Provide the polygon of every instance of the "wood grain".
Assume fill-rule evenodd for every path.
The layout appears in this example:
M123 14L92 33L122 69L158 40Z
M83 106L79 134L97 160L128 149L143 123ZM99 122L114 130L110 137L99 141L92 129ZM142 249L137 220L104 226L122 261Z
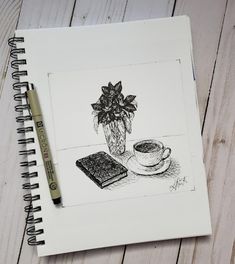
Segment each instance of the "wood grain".
M235 11L235 1L229 1L228 3L218 55L208 108L203 135L203 140L205 152L205 157L206 169L208 177L208 183L213 235L209 238L204 238L188 239L183 241L179 259L179 263L234 263L235 249L234 243L235 239L235 191L235 180L234 176L235 166L235 117L234 113L235 109L235 74L235 19L234 15Z
M212 80L214 67L217 55L217 51L226 5L226 1L222 1L218 0L213 2L209 0L204 1L191 1L177 0L174 15L186 14L190 17L192 29L194 52L194 56L196 68L197 88L199 100L200 117L202 122L203 121L206 109L206 105L209 94L210 84ZM162 242L157 242L154 248L154 244L149 244L146 248L145 252L142 246L141 250L137 250L141 246L130 246L131 249L126 251L124 263L131 263L133 258L139 259L141 264L148 260L151 264L156 259L163 263L174 263L177 258L178 250L180 251L180 240L176 240L168 245L165 241L162 248ZM158 252L159 256L157 258L155 253ZM163 259L159 259L160 255ZM190 263L189 261L184 263ZM185 244L188 245L187 241ZM213 8L209 7L213 6Z
M36 249L32 248L27 245L27 236L25 236L19 263L68 263L88 264L95 263L110 264L121 263L123 255L124 247L117 247L86 251L67 254L63 254L56 256L46 257L39 259L37 256ZM126 4L126 1L88 1L84 0L82 1L77 1L73 12L74 15L72 19L68 16L65 24L63 21L63 27L70 24L73 26L102 23L121 22L123 18ZM40 12L33 11L38 16L29 17L29 20L19 21L19 26L23 28L26 26L35 27L44 27L48 25L47 18L48 2L38 1L42 4L33 8L30 0L23 3L23 11L26 15L31 10L40 10ZM56 19L56 23L60 24L61 22ZM47 8L40 5L44 4ZM71 11L69 15L73 15ZM69 24L68 21L72 21Z
M22 186L23 181L20 176L21 170L18 162L22 161L18 154L19 148L17 144L18 135L16 133L16 127L14 107L12 84L11 73L11 67L8 68L5 81L2 77L2 93L0 103L0 129L1 133L0 152L0 209L1 213L0 222L0 235L1 239L0 248L0 263L17 263L18 256L21 248L21 244L24 232L25 222L25 214L23 208L25 204L22 198L23 195ZM46 10L45 19L51 17L46 23L42 23L43 14L38 7L38 1L25 1L22 7L19 23L19 28L31 28L37 26L35 18L38 14L40 21L39 25L48 26L53 26L52 20L54 16L54 26L61 26L58 17L59 12L58 5L61 9L61 13L60 17L66 22L64 12L68 7L69 1L41 1L40 8ZM14 34L14 29L20 12L18 1L2 1L3 7L0 11L1 15L1 19L5 19L3 23L5 30L5 34L1 40L6 42L1 42L1 54L6 54L3 47L7 46L7 39ZM36 251L27 245L27 249L28 257L21 263L30 263L32 255L31 250ZM73 5L74 1L70 1L71 5L70 9L72 14ZM69 24L71 15L67 16L67 25ZM30 16L32 10L36 10L33 17ZM28 3L30 8L26 13L27 5ZM25 20L25 15L29 20ZM8 53L5 57L7 60ZM5 69L7 68L6 64Z
M112 0L114 1L106 0L98 0L100 1L94 0L85 1L83 0L77 0L72 21L72 26L90 25L97 24L112 23L117 22L121 22L123 19L124 14L126 5L127 4L127 0Z
M157 0L159 1L153 0L144 0L146 1L140 0L128 0L124 21L138 20L142 19L159 18L169 16L173 15L172 14L174 4L175 0L167 0L169 1L163 0Z
M1 214L0 221L0 236L1 240L0 245L0 263L16 263L20 247L25 224L25 214L23 208L23 202L22 180L20 177L20 170L19 166L20 158L18 154L18 150L16 128L15 114L14 109L13 92L11 86L12 82L9 70L4 83L0 104L0 132L1 130L0 153L0 210Z
M77 26L97 24L106 23L117 22L121 22L123 18L126 4L126 1L118 1L120 0L112 1L103 0L99 1L91 1L81 0L76 2L76 4L72 21L71 26ZM119 247L115 247L99 249L90 250L88 251L65 254L55 257L44 258L45 263L50 263L52 262L57 264L66 262L68 264L72 263L81 264L117 264L121 263L123 256L124 246Z
M10 49L7 42L9 37L13 36L17 21L19 16L21 3L23 1L19 0L0 0L0 96L1 98L2 87L5 79L7 66L9 57L9 51Z
M97 6L97 1L78 1L75 6L73 19L72 20L72 26L77 25L83 25L103 23L120 22L123 20L125 10L126 6L126 1L100 1ZM44 263L54 262L57 263L64 263L66 258L66 263L70 263L71 259L73 262L86 264L95 263L105 263L110 264L121 263L123 255L124 247L115 247L113 248L107 248L95 250L91 250L86 252L80 252L62 255L54 257L43 258ZM155 4L155 10L160 10L163 6L161 2L161 8L158 9ZM137 6L136 12L140 7L142 6ZM36 263L36 259L31 263ZM126 15L125 19L129 17ZM151 3L150 10L152 7Z
M180 15L185 14L189 16L191 21L192 34L193 40L193 51L195 63L196 73L197 92L198 96L200 115L201 125L203 121L207 103L214 67L216 61L218 46L224 15L225 14L226 0L177 0L174 15Z
M25 214L23 208L22 194L18 151L17 140L14 108L13 93L11 86L10 68L5 75L8 64L9 49L6 42L9 36L12 35L18 19L20 8L20 0L0 0L0 108L0 129L1 133L0 152L0 216L0 263L17 263L17 258L20 253L19 263L49 263L110 264L123 263L127 264L164 263L235 263L235 225L235 198L234 194L235 182L234 178L235 160L235 120L234 116L235 94L235 80L234 76L235 68L235 16L235 5L234 0L229 0L226 10L226 0L177 0L174 15L188 14L191 19L192 26L198 95L201 121L204 121L210 88L211 92L205 121L203 137L206 167L208 178L213 229L213 236L206 238L184 239L180 248L180 240L147 243L127 246L125 252L123 247L115 247L53 256L39 259L37 256L35 247L29 247L26 242L27 237L23 235L24 231ZM41 0L35 1L29 0L24 0L19 18L18 28L31 28L84 25L102 23L108 23L166 16L171 15L174 5L174 1L160 0L119 0L76 0ZM220 36L223 23L225 13L223 32ZM24 239L21 250L21 239ZM180 249L178 262L177 256Z
M118 22L122 21L125 9L126 1L78 1L76 4L72 21L72 26L84 25L104 23ZM95 263L100 264L98 263L110 264L121 263L124 247L116 247L112 248L107 248L95 250L91 250L86 252L79 252L61 255L54 257L43 258L44 263L65 263L63 262L69 263L88 264Z
M124 258L124 264L128 264L137 263L135 264L144 263L156 263L156 259L160 263L176 263L179 248L180 240L173 240L171 241L165 241L145 243L131 245L127 245ZM171 16L173 11L174 1L154 1L150 0L146 1L134 1L132 0L128 2L124 19L126 21L138 19L146 19L151 18Z
M37 1L27 0L23 0L22 9L21 7L21 12L18 24L18 29L46 28L53 27L58 27L69 26L74 5L75 0L41 0Z
M165 263L169 264L172 263L176 263L179 245L179 240L171 240L167 241L162 241L138 244L130 245L128 245L126 251L123 264L130 264L134 263L139 264L146 263L150 264L161 263Z
M1 214L0 221L0 235L1 239L0 246L0 263L16 263L24 229L24 213L22 203L15 207L16 203L14 202L20 197L22 201L22 195L21 180L18 173L19 171L19 156L15 154L16 144L16 135L15 131L16 127L14 108L14 102L12 99L13 94L12 89L8 90L2 88L4 84L7 89L11 86L11 76L6 74L6 72L9 60L9 53L10 49L7 42L8 38L13 35L20 12L21 1L15 1L1 0L0 3L0 81L0 132L1 137L0 146L0 210ZM8 147L14 141L14 149Z

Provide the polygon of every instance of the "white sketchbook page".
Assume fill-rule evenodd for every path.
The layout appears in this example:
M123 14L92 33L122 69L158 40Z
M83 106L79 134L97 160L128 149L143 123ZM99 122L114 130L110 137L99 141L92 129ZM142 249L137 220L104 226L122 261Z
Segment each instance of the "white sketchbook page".
M122 92L124 96L130 95L135 95L138 106L132 123L133 127L131 134L127 134L127 138L131 140L147 137L182 134L187 134L187 129L186 116L184 100L183 87L181 75L181 64L178 59L168 61L153 61L137 64L121 65L116 67L82 70L78 71L66 72L49 73L49 86L53 117L54 121L56 149L61 150L66 148L105 143L102 126L100 126L98 134L95 133L91 104L96 102L102 93L101 86L107 86L109 82L115 84L121 81L122 85ZM61 107L66 101L66 109Z
M141 170L138 175L129 168L128 176L102 189L100 188L75 165L76 160L100 151L110 152L109 151L106 144L99 145L95 145L87 147L70 148L62 151L59 151L58 156L59 163L58 168L58 174L63 200L63 206L71 206L88 204L92 203L109 202L117 200L132 199L137 197L152 196L161 194L170 195L174 192L178 192L195 191L193 184L193 172L191 166L191 162L187 144L185 144L185 137L181 136L178 137L174 136L165 138L158 137L153 139L159 140L174 150L171 156L171 166L164 173L149 175L141 175ZM124 166L128 168L128 163L122 159L127 159L133 154L132 151L134 141L128 141L126 145L127 150L126 157L115 158L121 162ZM183 181L182 186L176 186L176 189L172 189L177 179Z
M65 73L49 73L50 92L55 133L56 148L58 153L58 173L63 199L63 205L68 206L137 197L172 192L171 187L177 179L184 179L182 186L178 187L177 191L188 191L194 189L192 185L193 174L187 129L185 103L181 74L181 60L152 62L133 65L126 65L104 69L83 70ZM76 160L100 151L109 152L101 124L98 134L95 132L91 104L97 101L102 93L101 88L110 81L114 84L122 80L122 93L136 95L136 101L138 105L132 124L132 133L127 135L126 158L120 155L119 159L123 160L123 165L128 168L127 158L133 155L133 144L141 139L154 139L159 140L172 149L172 164L165 174L146 176L137 175L129 169L127 177L102 190L93 182L75 165ZM61 108L65 99L68 103L65 108Z
M48 73L78 70L84 68L108 67L154 60L162 60L182 58L183 85L188 88L188 101L186 107L191 116L187 123L191 124L190 137L190 145L192 149L202 150L201 143L198 110L195 104L195 98L194 81L192 77L191 50L191 39L189 22L187 17L176 17L172 18L89 27L33 30L22 30L16 31L16 37L24 37L24 43L19 43L17 47L25 48L27 54L18 57L27 59L27 65L21 65L20 70L28 70L28 76L22 77L21 81L33 82L37 88L52 149L54 161L57 161L54 138L55 133L52 120L49 96ZM70 207L58 210L51 201L45 174L38 149L37 141L29 147L37 149L37 156L39 177L31 179L31 183L39 182L39 189L32 190L32 195L40 193L40 200L33 202L33 206L42 205L42 211L35 213L35 217L43 217L43 222L36 225L36 229L43 228L44 232L38 239L45 239L46 245L37 247L39 256L55 254L92 248L147 241L189 236L210 234L211 230L206 183L204 169L201 157L193 157L193 163L195 167L195 184L197 188L195 192L191 192L155 197L133 199L123 202L118 200L113 203L101 203L93 205ZM115 221L110 221L110 216L115 216ZM152 209L156 207L156 215ZM26 127L30 123L25 121ZM35 160L35 156L28 158ZM30 172L36 168L29 168ZM89 50L89 55L84 51ZM141 205L142 211L138 211ZM171 224L174 218L174 225Z

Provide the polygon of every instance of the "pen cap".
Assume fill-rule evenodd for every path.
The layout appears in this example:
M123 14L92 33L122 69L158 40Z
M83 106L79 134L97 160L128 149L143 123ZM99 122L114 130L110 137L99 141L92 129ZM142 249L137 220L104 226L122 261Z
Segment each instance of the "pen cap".
M32 89L34 90L28 90L27 93L27 97L30 107L32 115L33 116L40 116L41 114L41 109L39 103L38 97L36 91L36 90Z

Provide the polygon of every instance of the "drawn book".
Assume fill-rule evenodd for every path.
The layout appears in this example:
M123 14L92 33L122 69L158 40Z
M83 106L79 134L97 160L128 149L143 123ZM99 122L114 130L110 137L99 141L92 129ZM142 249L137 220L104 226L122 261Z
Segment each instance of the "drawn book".
M101 151L96 153L95 153L88 156L80 159L76 161L76 165L95 183L101 188L103 188L111 184L120 180L125 177L127 177L127 171L128 171L121 163L116 161L116 160L106 153Z
M27 159L20 164L26 169L22 173L24 189L32 191L24 195L24 200L30 203L26 205L28 244L37 246L38 256L44 256L68 252L151 241L206 235L211 234L211 228L201 135L195 80L192 45L189 19L185 16L171 18L157 19L103 25L49 29L16 30L14 37L9 40L12 60L15 96L17 115L19 142L25 149L20 151ZM48 137L62 198L62 206L56 208L51 199L35 128L25 96L28 83L33 83L37 92L45 127Z

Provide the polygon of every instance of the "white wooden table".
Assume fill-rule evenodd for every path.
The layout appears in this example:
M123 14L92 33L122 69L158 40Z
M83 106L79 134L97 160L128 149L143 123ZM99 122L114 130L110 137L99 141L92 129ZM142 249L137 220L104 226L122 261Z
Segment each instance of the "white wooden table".
M103 264L148 264L159 263L168 264L183 263L188 264L193 263L203 264L212 263L224 264L235 263L235 114L235 0L90 0L0 0L0 165L0 264L56 263ZM73 253L43 258L39 259L36 254L36 248L27 246L25 231L25 215L23 208L25 204L22 199L23 192L21 188L22 181L20 173L17 139L13 96L11 75L11 70L9 66L9 48L7 44L7 39L14 34L15 28L22 29L48 27L79 26L91 24L108 23L168 16L186 14L191 18L198 94L204 150L204 159L206 167L213 229L213 235L209 237L182 239L168 241L147 243Z

